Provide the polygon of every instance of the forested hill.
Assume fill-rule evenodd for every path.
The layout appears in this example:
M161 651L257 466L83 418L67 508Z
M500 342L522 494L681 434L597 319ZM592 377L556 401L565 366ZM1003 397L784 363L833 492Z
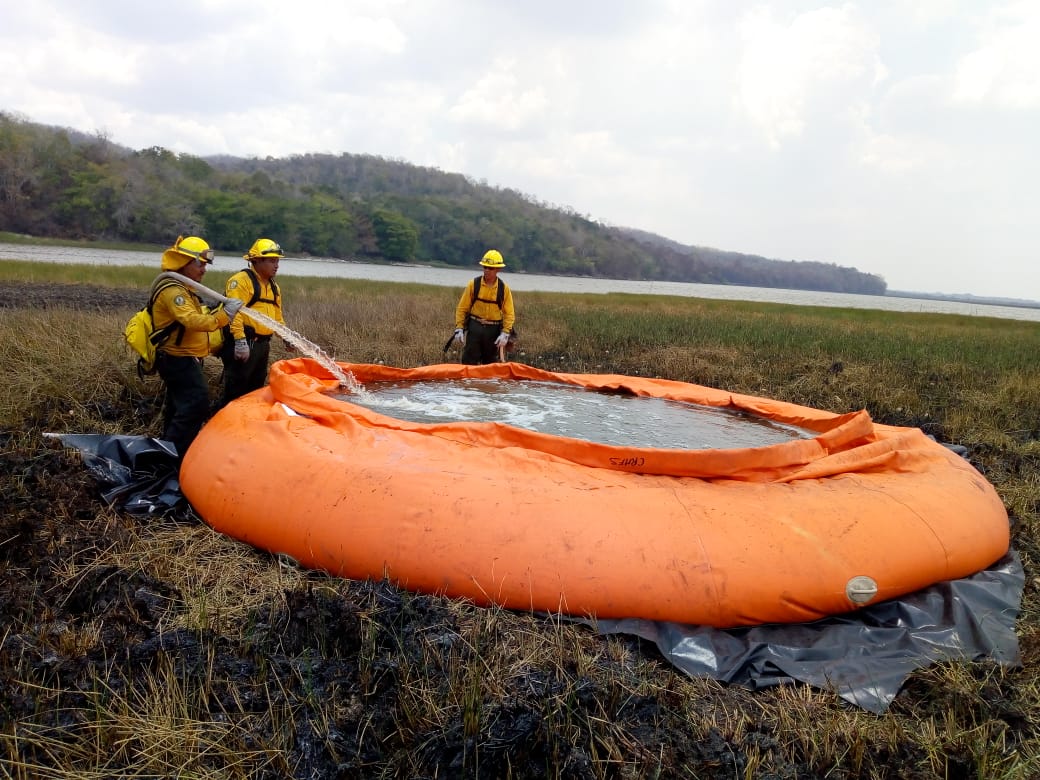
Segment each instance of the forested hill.
M0 111L0 230L45 237L108 239L166 245L179 234L198 234L222 251L244 251L259 235L277 239L290 255L470 266L491 246L504 253L510 272L581 275L596 277L747 285L884 295L887 287L882 277L827 263L772 260L757 256L684 245L643 231L605 225L568 208L542 202L526 194L435 169L368 155L307 154L281 158L194 157L155 147L135 151L112 143L102 136L37 124Z

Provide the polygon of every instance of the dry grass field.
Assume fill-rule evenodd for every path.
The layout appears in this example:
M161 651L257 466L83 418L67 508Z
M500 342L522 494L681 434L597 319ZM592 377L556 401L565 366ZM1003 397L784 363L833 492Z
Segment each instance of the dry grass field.
M142 303L153 272L0 263L0 356L5 371L0 415L0 778L368 778L373 777L782 778L1040 778L1040 452L1040 323L633 296L518 295L523 362L550 370L661 376L843 412L865 408L881 423L920 427L942 441L962 444L1000 494L1012 520L1012 538L1027 573L1018 629L1022 666L1009 668L987 661L936 664L913 674L886 714L874 715L846 704L831 692L793 684L755 692L683 675L636 637L599 635L582 624L401 591L388 582L354 582L306 571L184 519L141 520L106 507L78 456L43 435L47 432L158 434L158 380L138 378L121 341L122 324ZM289 325L339 360L409 366L442 361L458 290L364 282L287 279L282 281ZM204 280L218 290L223 280L215 271ZM219 362L207 368L216 392Z

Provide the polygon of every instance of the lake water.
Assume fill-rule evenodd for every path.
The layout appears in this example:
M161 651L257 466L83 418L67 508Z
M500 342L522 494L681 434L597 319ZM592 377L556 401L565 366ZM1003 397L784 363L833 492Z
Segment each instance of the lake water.
M513 290L599 294L612 293L631 293L845 308L857 308L909 312L956 314L1034 321L1040 321L1040 308L989 305L951 301L765 288L655 281L641 281L510 273L507 268L502 276ZM279 276L329 277L426 284L460 289L481 271L475 262L471 269L436 268L418 265L389 265L316 258L312 259L283 259L280 264ZM161 251L148 252L26 245L0 243L0 259L17 259L45 262L154 267L158 273ZM214 267L223 270L238 270L245 264L240 255L217 255Z

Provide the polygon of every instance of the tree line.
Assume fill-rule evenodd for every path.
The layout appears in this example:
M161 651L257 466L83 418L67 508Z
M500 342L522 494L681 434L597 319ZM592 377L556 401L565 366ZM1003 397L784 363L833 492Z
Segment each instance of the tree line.
M167 245L179 234L201 235L221 251L244 251L258 235L276 239L290 255L470 266L491 246L504 252L510 271L609 278L745 285L884 295L887 283L880 276L821 262L785 261L680 244L646 232L606 225L566 207L546 203L512 189L492 186L459 174L370 155L303 154L280 158L195 157L156 146L136 151L113 143L104 136L40 124L0 111L0 229L40 237L113 240Z

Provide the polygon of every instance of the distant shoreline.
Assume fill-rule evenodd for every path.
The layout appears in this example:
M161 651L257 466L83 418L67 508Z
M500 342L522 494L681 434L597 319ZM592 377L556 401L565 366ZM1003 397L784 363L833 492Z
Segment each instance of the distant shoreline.
M885 292L885 297L893 297L917 299L951 301L969 304L988 305L1034 309L1040 309L1040 301L1021 299L997 297L977 296L969 294L950 294L889 290Z
M127 252L145 252L161 254L163 247L146 244L43 238L4 231L0 231L0 243L27 245L122 251ZM967 293L954 294L930 293L896 290L888 290L883 294L875 296L881 298L888 297L957 302L968 304L1001 306L1031 309L1040 309L1040 301L990 296L977 296ZM441 262L413 262L401 263L372 258L335 258L300 256L293 259L304 261L355 263L393 267L443 268L449 270L458 270L464 267ZM591 277L582 275L558 274L539 272L538 276L584 279L597 279L602 277ZM788 289L811 292L802 288L766 287L761 289ZM725 284L726 287L759 287L754 285ZM670 280L631 280L629 281L666 282ZM526 271L514 270L510 273L524 275ZM690 284L707 284L696 282L682 282Z

